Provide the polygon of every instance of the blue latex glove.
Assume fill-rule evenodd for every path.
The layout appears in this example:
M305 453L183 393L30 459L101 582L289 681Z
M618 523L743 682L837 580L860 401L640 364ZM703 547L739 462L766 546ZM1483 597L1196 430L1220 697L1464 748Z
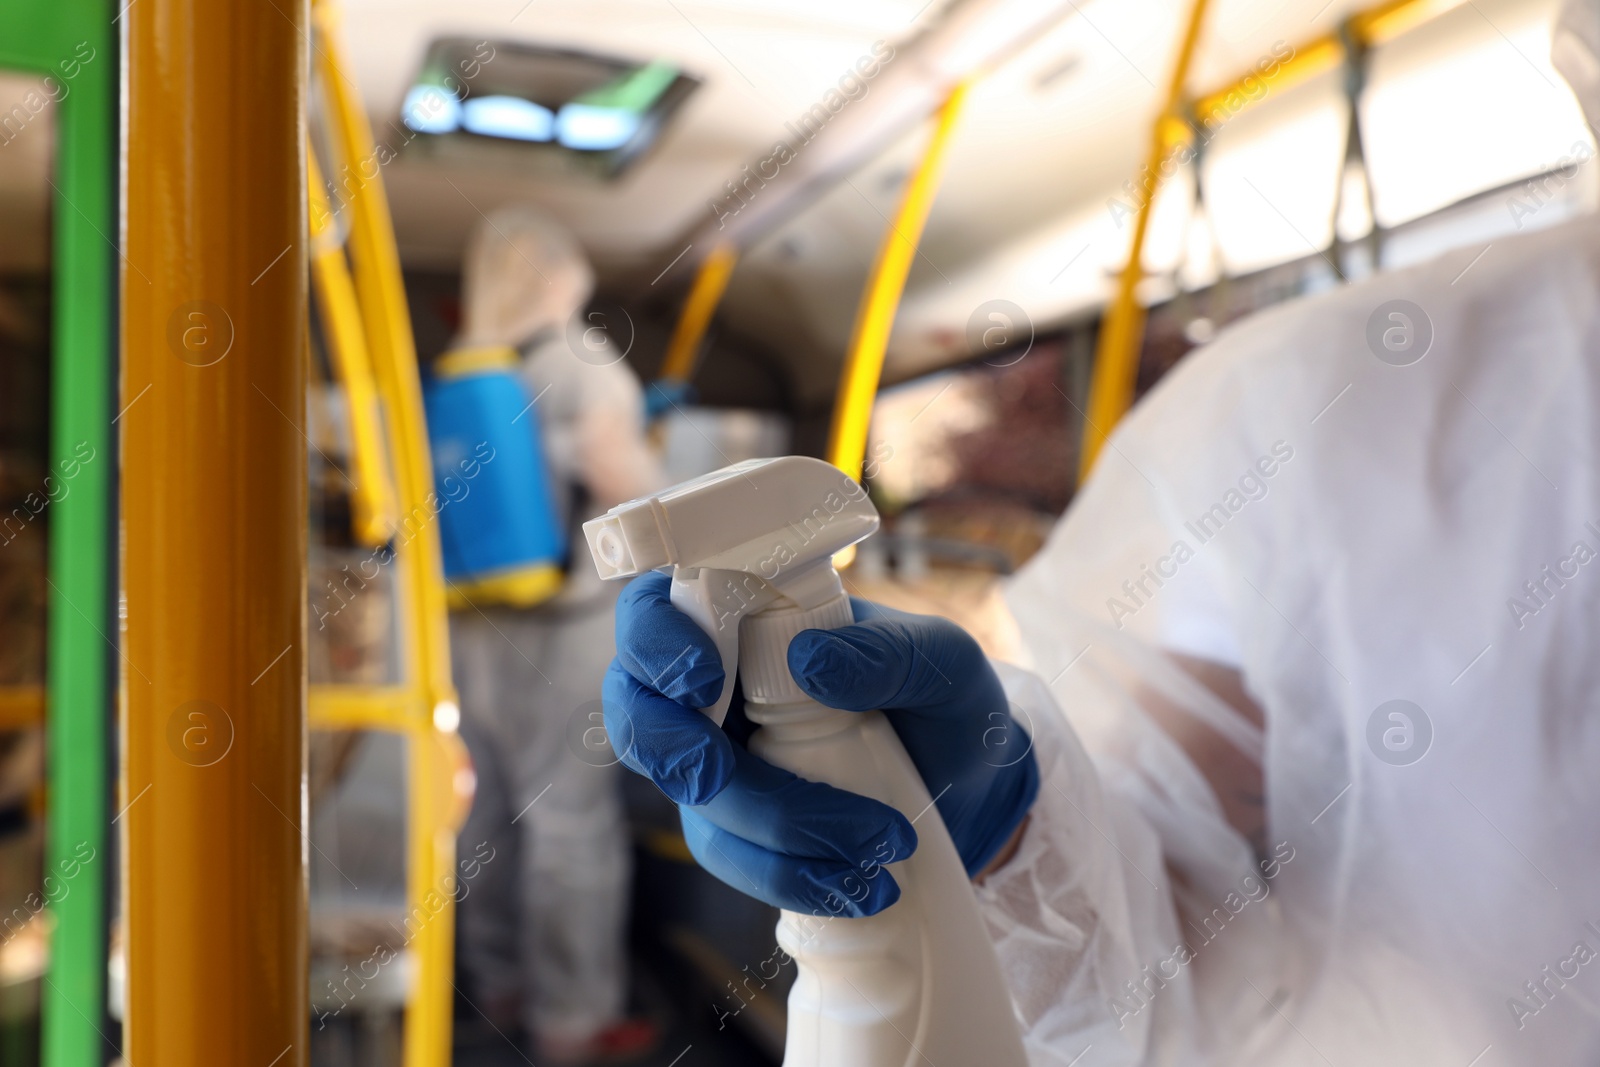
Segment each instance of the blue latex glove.
M752 732L738 696L722 730L694 709L712 703L724 675L711 639L669 603L670 579L655 573L631 582L618 603L618 656L605 677L604 702L607 731L624 764L653 780L679 806L687 842L701 865L725 882L773 905L810 914L874 915L899 899L899 887L881 865L906 858L916 846L915 833L904 815L875 800L797 777L754 756L741 743ZM971 636L946 620L891 611L862 600L851 601L858 624L835 631L804 631L793 640L787 653L791 671L808 695L828 706L850 710L884 709L932 794L970 875L982 869L1016 830L1038 792L1038 770L1028 739L1012 718L999 680Z

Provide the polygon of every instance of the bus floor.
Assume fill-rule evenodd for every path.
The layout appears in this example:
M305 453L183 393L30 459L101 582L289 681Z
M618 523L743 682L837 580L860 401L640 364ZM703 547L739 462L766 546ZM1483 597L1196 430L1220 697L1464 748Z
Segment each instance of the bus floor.
M631 1067L777 1067L777 1061L765 1053L737 1027L725 1025L721 1028L705 986L684 973L682 964L661 953L635 954L632 961L633 1009L661 1026L662 1038L655 1050L641 1058L604 1062ZM547 1067L541 1057L508 1035L500 1034L458 1001L453 1066L458 1067Z
M777 1061L755 1044L736 1026L720 1025L706 986L683 973L682 965L653 952L647 956L636 955L632 962L633 1010L659 1025L662 1036L657 1048L640 1058L602 1061L610 1067L777 1067ZM351 1015L329 1021L323 1028L312 1025L311 1067L397 1067L401 1062L401 1018L398 1012ZM464 998L457 997L452 1067L547 1067L547 1062L532 1049L520 1033L506 1033L487 1023Z

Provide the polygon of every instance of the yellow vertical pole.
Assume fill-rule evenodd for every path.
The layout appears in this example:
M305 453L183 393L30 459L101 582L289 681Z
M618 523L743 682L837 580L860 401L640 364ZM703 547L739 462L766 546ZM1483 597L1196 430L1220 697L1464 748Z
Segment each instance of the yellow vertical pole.
M850 476L860 480L872 410L895 317L910 268L941 177L947 149L969 88L965 81L953 89L938 113L935 128L880 246L859 307L842 371L830 430L827 459Z
M1160 186L1165 155L1178 141L1174 125L1183 122L1180 114L1188 73L1203 23L1208 0L1193 0L1161 111L1153 127L1146 165L1133 182L1139 199L1129 256L1120 274L1116 294L1107 311L1100 332L1081 449L1079 475L1080 484L1086 478L1108 435L1130 406L1147 312L1137 298L1137 287L1143 276L1142 255L1153 205Z
M659 379L686 383L692 379L701 344L738 259L738 250L730 244L720 244L709 253L699 268L672 335L658 375Z
M124 868L128 974L125 1059L132 1064L190 1067L255 1063L305 1067L308 1049L305 751L306 444L302 429L306 384L305 5L144 0L127 8L121 408L126 638L122 663Z

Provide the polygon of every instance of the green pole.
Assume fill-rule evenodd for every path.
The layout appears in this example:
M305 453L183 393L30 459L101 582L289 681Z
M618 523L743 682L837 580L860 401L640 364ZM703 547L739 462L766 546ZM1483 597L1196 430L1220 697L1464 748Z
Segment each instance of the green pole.
M54 920L50 964L42 994L44 1067L100 1067L112 1051L105 1029L106 891L110 876L107 742L111 726L111 667L117 635L112 590L115 383L116 179L117 12L103 0L0 0L0 66L39 73L55 79L57 146L53 219L51 475L70 484L70 491L50 505L47 697L48 800L44 895Z
M51 966L42 1006L42 1060L44 1067L89 1067L103 1063L109 1050L103 1034L107 950L105 899L111 873L107 848L111 665L118 634L111 581L113 545L115 342L115 265L110 240L116 236L116 50L107 5L89 0L72 4L88 43L97 56L82 68L79 91L68 98L60 152L60 187L54 217L55 263L51 451L54 469L79 462L78 485L56 505L50 528L51 589L47 673L49 803L45 872L65 888L55 907Z

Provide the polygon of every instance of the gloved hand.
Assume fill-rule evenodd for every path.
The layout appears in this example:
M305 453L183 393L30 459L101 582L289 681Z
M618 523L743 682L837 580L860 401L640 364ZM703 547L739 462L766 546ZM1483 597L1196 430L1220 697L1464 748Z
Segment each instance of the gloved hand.
M670 579L654 573L631 582L620 598L617 617L618 655L608 671L603 691L607 731L624 764L653 780L678 805L690 850L705 869L741 891L788 910L817 914L874 915L899 899L899 887L881 865L905 859L916 846L915 833L905 816L876 800L799 778L752 755L742 743L751 730L737 695L724 731L695 710L713 702L724 675L711 638L669 603ZM788 665L803 690L824 705L849 710L884 709L928 787L970 875L981 870L1009 839L1037 795L1039 776L1029 739L1012 718L1000 682L973 638L949 621L892 611L863 600L852 600L856 624L835 631L803 631L790 643Z

